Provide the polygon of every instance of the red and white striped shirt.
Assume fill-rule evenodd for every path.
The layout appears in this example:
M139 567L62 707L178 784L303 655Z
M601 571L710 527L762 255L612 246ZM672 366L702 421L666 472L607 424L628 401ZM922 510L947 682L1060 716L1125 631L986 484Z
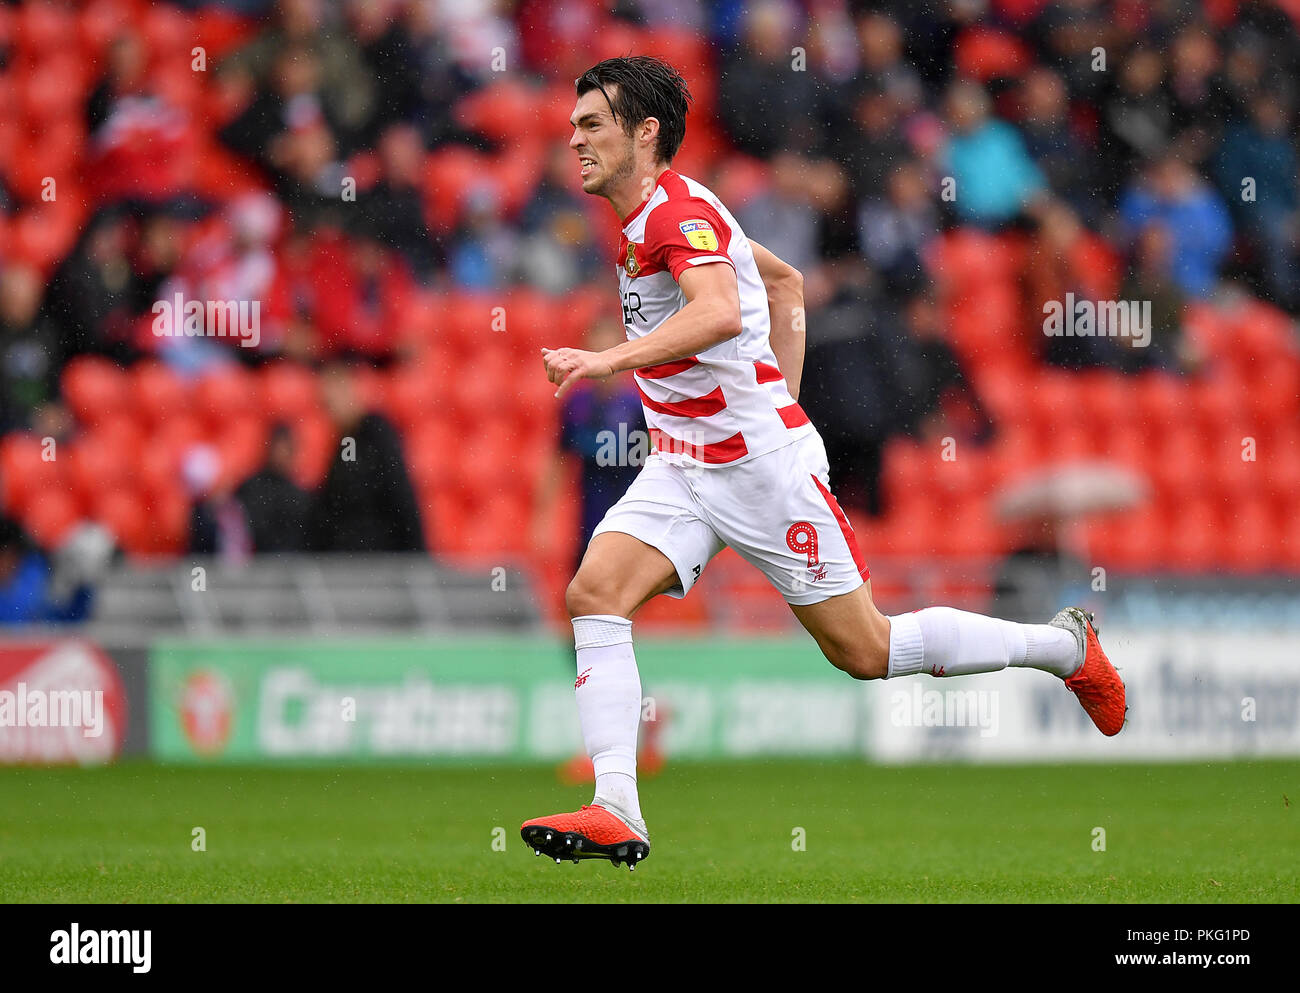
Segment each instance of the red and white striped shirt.
M771 348L768 299L748 240L728 209L703 185L668 169L661 174L654 192L625 219L617 262L625 328L630 341L650 333L687 304L677 279L688 266L716 263L730 264L736 271L743 331L738 336L686 358L634 371L652 444L667 462L713 466L737 464L789 444L816 430L790 394Z

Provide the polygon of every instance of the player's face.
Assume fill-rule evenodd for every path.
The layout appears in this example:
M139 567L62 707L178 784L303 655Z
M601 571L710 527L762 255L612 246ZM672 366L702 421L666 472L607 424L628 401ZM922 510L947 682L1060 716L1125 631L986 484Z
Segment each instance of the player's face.
M584 192L595 195L606 194L613 186L633 173L635 165L633 141L616 122L604 97L599 90L592 90L582 95L578 100L570 120L575 130L568 144L578 155L580 177Z

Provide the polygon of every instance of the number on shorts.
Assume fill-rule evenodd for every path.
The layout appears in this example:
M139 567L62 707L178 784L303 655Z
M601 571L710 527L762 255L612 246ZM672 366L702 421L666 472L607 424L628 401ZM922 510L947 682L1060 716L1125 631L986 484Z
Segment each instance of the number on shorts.
M810 522L800 521L791 525L787 532L786 541L789 548L797 554L806 554L809 568L815 567L818 563L818 549L816 529Z

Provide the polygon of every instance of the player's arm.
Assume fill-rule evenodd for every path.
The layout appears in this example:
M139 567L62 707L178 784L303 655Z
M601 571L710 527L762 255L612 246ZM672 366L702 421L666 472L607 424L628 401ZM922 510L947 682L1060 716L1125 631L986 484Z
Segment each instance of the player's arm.
M802 273L751 239L750 244L760 275L767 293L770 317L770 343L779 368L794 399L798 399L805 348L805 317Z
M738 286L734 268L724 261L686 267L677 280L688 303L651 333L600 352L575 349L542 350L549 380L560 385L555 396L560 397L580 378L603 378L618 372L656 365L691 356L740 335L742 328Z

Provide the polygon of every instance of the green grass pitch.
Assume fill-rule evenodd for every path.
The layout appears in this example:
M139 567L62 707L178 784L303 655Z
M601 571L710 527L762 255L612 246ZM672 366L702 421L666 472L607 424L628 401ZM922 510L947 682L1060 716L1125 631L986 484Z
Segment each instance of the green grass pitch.
M589 799L589 790L559 786L550 768L176 768L133 762L100 769L0 769L0 902L548 902L685 901L1297 902L1300 896L1300 761L1160 765L880 768L856 762L755 762L722 764L678 763L641 786L652 842L652 855L635 873L596 860L574 865L535 857L518 835L522 819L575 808ZM206 852L192 851L193 828L206 831ZM494 828L504 828L505 851L494 850ZM1095 828L1105 830L1105 851L1094 851Z

